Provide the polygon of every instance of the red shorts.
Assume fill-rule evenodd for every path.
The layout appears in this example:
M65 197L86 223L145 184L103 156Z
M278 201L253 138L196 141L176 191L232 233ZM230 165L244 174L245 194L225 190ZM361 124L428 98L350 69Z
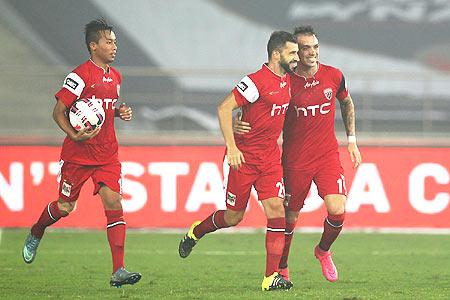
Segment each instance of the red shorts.
M346 196L347 194L345 183L344 171L337 154L337 156L322 162L317 168L308 171L302 170L292 170L284 169L286 196L286 200L288 203L288 208L292 211L300 211L309 192L313 179L317 187L319 195L322 199L327 195L334 194L340 194Z
M252 186L254 186L258 194L258 200L264 200L269 198L278 197L284 199L284 187L282 169L281 163L274 163L264 166L244 164L237 170L232 169L225 160L224 163L224 187L226 191L226 204L227 208L236 211L245 210L249 199Z
M82 165L61 161L60 163L61 169L58 176L59 188L59 195L60 199L70 202L75 201L78 199L80 191L85 182L91 177L94 184L94 188L93 195L97 194L100 188L101 183L107 186L114 191L121 194L122 192L121 166L120 162L105 165L91 166Z

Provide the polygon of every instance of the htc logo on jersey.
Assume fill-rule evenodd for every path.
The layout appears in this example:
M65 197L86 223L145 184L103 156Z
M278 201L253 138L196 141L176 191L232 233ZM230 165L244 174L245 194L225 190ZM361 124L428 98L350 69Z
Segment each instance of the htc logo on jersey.
M285 104L279 105L273 104L271 112L271 115L272 117L276 115L285 114L287 109L289 105L289 103L287 103Z
M103 106L103 102L105 104L105 108L108 109L115 109L115 104L117 101L117 99L112 99L106 98L104 99L96 98L95 95L92 95L92 97L87 99L92 101L96 101L101 105Z
M324 115L330 112L329 106L332 104L329 102L327 102L320 105L319 104L307 106L308 107L302 107L294 106L295 112L296 110L297 117L304 116L302 117L306 117L309 115L316 116L317 112L317 110L320 114Z

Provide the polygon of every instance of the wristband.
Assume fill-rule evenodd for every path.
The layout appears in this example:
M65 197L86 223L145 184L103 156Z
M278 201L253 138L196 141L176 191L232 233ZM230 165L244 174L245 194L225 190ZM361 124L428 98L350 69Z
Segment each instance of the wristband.
M348 136L348 143L352 143L356 144L356 136L352 135L350 136Z

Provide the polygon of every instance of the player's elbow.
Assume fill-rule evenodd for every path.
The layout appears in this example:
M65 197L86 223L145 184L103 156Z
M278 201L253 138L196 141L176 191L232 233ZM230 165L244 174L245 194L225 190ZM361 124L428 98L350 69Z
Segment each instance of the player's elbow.
M64 112L61 112L55 105L55 108L54 108L52 116L53 116L53 120L56 122L58 122L59 117L60 119L61 114L64 115Z
M56 105L55 108L53 110L52 116L54 121L56 122L57 120L58 113L57 112Z
M227 110L226 104L225 103L221 103L217 108L217 114L219 118L225 115Z
M58 123L58 121L62 116L64 119L65 115L67 109L66 106L58 101L58 102L55 106L53 110L53 114L52 114L54 121Z

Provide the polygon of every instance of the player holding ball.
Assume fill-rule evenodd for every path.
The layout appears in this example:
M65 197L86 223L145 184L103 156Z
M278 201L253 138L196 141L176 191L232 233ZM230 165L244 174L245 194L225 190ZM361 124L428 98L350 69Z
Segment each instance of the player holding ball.
M91 58L79 66L65 78L62 88L55 95L57 102L53 111L53 118L60 128L67 134L62 147L60 164L61 168L58 178L59 186L59 198L46 206L38 220L32 227L30 233L26 239L22 253L24 261L29 264L34 261L38 246L44 234L45 228L55 223L60 219L67 216L75 209L81 188L88 179L92 178L94 185L93 195L99 194L105 210L107 236L111 250L113 267L110 285L117 287L127 284L133 284L141 280L141 274L127 271L124 267L124 249L126 229L121 202L122 197L121 176L121 165L118 159L118 144L114 127L114 118L118 116L121 120L128 121L132 120L132 109L126 105L116 106L119 95L122 78L120 73L109 65L114 61L117 50L116 37L112 28L104 19L92 20L85 27L85 38L86 44ZM101 126L86 126L92 124L85 124L77 131L72 127L68 117L69 111L72 106L78 99L88 100L86 104L93 106L101 105L104 111L104 120Z

